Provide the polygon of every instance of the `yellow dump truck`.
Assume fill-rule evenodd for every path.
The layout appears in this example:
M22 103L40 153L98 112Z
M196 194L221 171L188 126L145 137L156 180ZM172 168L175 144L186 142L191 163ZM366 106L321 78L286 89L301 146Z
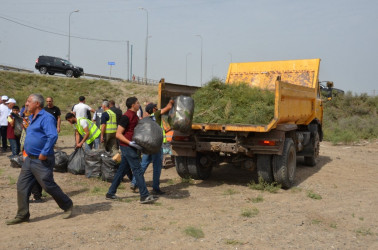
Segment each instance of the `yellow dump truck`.
M196 179L207 179L210 175L213 167L223 162L233 163L254 171L267 182L277 182L284 188L289 188L294 184L296 168L296 156L304 156L305 164L315 167L319 153L319 144L323 136L322 127L323 109L318 78L320 59L308 59L304 60L296 60L242 63L231 63L229 67L226 84L231 84L244 81L252 86L271 90L275 92L275 99L274 118L267 124L254 125L248 124L205 124L193 123L191 133L185 134L175 131L172 142L172 153L175 159L177 172L182 177L190 177ZM159 85L159 105L164 107L170 99L180 95L192 95L199 87L174 84L161 81Z

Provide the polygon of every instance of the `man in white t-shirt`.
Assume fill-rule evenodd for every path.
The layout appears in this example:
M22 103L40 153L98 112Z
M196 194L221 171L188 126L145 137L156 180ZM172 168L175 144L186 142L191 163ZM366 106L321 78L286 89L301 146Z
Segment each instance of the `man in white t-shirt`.
M85 98L84 96L80 96L79 99L79 103L75 105L73 109L73 113L75 114L76 118L79 118L84 117L88 119L91 119L91 116L90 113L88 118L88 111L93 112L95 112L95 110L91 108L91 107L86 104L85 103Z
M10 112L10 111L7 104L5 103L8 101L8 97L7 96L3 96L1 97L0 108L0 135L2 143L2 151L5 152L7 148L7 132L8 120L7 118Z

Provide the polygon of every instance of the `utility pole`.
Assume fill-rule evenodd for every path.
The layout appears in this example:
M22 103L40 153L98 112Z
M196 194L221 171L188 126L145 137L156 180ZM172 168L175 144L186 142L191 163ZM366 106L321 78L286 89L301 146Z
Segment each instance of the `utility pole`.
M130 62L131 60L130 65L130 75L129 79L132 79L133 73L132 74L133 59L133 45L131 45L131 55Z
M129 41L126 41L127 45L127 81L128 81L130 80L129 75L130 77L130 72L129 57Z
M146 11L147 23L146 35L145 48L145 73L144 71L145 84L147 84L147 61L148 45L148 40L149 36L148 27L148 10L146 8L140 7L139 9Z

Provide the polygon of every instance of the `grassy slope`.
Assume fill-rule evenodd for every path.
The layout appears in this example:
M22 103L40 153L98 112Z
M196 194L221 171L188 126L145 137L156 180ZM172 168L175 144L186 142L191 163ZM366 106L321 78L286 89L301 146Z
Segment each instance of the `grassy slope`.
M111 82L104 80L97 80L80 78L76 79L75 78L57 77L45 75L20 73L4 71L0 71L0 95L5 95L16 99L19 107L23 106L26 99L31 93L40 93L45 97L50 96L54 98L54 104L61 109L63 121L66 113L69 112L74 104L78 103L78 97L82 95L86 97L86 103L95 109L100 106L103 99L113 99L116 103L120 104L122 110L126 112L125 102L128 96L136 96L140 101L142 105L146 102L157 102L157 86L146 86L133 84L129 82ZM62 122L63 134L69 133L69 128L68 123Z
M95 108L101 104L102 98L113 99L120 104L123 111L126 110L125 103L126 97L134 96L138 97L142 105L147 102L157 102L157 86L150 86L138 85L127 82L111 82L103 80L92 80L80 78L79 79L60 77L56 77L34 74L28 74L0 71L0 95L7 95L14 98L18 101L17 105L22 106L23 102L30 93L40 93L46 97L51 95L54 99L54 104L61 108L63 116L66 112L70 111L71 107L78 102L78 97L82 95L86 96L87 104ZM363 139L374 139L378 138L378 96L372 97L365 95L354 96L350 93L346 93L344 96L336 97L330 101L324 101L324 125L325 139L334 143L341 142L351 142ZM63 133L69 133L72 131L64 121L63 126L64 130Z
M335 143L341 142L348 143L364 139L374 139L378 138L378 96L370 97L365 94L359 95L353 95L349 92L344 95L336 97L329 101L324 101L324 119L323 127L325 136L325 140L331 141Z

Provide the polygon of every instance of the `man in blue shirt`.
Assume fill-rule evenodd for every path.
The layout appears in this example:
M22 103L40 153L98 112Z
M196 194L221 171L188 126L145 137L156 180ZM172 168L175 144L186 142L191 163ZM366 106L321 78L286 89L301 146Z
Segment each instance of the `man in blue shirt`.
M55 182L53 176L53 168L55 163L54 150L53 149L58 137L57 131L55 125L55 118L43 109L44 105L44 99L42 95L37 94L33 94L28 97L26 104L28 111L32 114L30 117L30 124L27 130L25 141L24 148L28 156L26 158L23 164L17 183L17 194L18 210L15 219L7 221L7 226L29 221L30 214L29 211L29 197L32 188L36 181L41 185L44 190L52 196L62 210L64 210L63 218L67 219L71 216L73 205L72 201L61 189Z

